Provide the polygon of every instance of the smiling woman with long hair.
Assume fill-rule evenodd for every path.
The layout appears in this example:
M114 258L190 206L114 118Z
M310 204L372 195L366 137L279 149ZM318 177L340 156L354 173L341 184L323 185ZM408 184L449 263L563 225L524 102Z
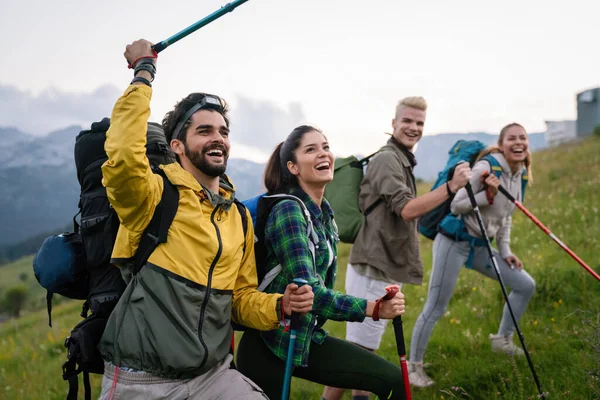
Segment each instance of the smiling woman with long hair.
M293 199L279 200L270 210L264 229L265 260L267 271L280 264L283 271L265 288L268 293L279 293L295 278L306 279L313 289L314 299L312 311L300 317L293 357L294 376L321 384L344 388L368 390L385 399L403 399L405 395L400 368L376 355L347 341L330 337L322 327L328 319L339 321L361 321L373 315L376 302L347 295L333 290L337 272L337 235L331 207L323 196L325 187L333 178L334 159L325 135L315 127L304 125L293 130L285 141L279 144L269 159L265 173L265 184L268 194L290 194L301 200L308 210L318 240L314 260L310 251L307 224L301 205ZM267 332L249 330L244 333L238 348L237 365L239 370L260 386L271 399L279 398L282 392L286 358L290 335L288 329L281 328ZM380 303L379 316L384 319L391 319L404 313L404 296L399 292L395 298Z
M499 184L503 186L516 200L523 201L523 179L532 180L531 159L527 132L520 124L512 123L501 129L497 145L481 151L473 168L470 182L488 234L491 239L495 238L499 250L494 252L503 281L512 289L509 300L517 321L521 318L535 290L535 281L523 268L522 261L510 250L510 241L512 214L515 209L515 205L503 196L497 196ZM427 301L415 324L410 349L410 381L412 385L422 387L431 386L434 382L428 377L423 368L423 358L433 328L441 316L445 313L452 295L460 270L463 265L493 279L497 279L493 269L471 204L465 189L460 189L451 204L451 211L464 222L464 229L456 233L445 232L442 223L433 243L433 267L429 284ZM505 305L498 331L490 335L492 351L522 355L523 351L513 343L514 326L507 306ZM493 172L491 162L498 165L501 170L499 179ZM494 160L488 161L482 158L492 156Z

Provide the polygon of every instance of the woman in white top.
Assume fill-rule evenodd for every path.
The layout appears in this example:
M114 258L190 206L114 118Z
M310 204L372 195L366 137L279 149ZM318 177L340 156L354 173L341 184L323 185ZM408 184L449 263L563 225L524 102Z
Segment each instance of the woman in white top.
M479 156L472 170L471 184L488 236L494 239L499 251L494 250L494 256L498 264L502 278L506 285L512 289L509 300L517 322L524 312L535 290L535 281L523 268L521 260L511 252L510 245L511 216L516 207L506 197L497 195L500 184L516 199L522 201L522 181L524 172L531 181L531 156L529 152L528 136L524 128L516 123L511 123L501 130L497 145L484 150ZM454 215L460 215L468 235L478 242L474 247L470 241L460 240L443 233L438 233L433 243L433 267L429 283L427 300L423 310L418 318L413 331L410 349L410 381L412 385L422 387L430 386L434 383L423 370L423 358L432 330L439 319L446 311L453 292L461 267L465 265L492 279L497 279L486 247L481 244L482 235L465 188L459 190L451 204L451 210ZM505 304L497 334L490 335L493 351L522 355L523 351L512 342L514 327L508 308ZM501 167L503 171L498 179L491 169L491 163L480 159L490 154Z

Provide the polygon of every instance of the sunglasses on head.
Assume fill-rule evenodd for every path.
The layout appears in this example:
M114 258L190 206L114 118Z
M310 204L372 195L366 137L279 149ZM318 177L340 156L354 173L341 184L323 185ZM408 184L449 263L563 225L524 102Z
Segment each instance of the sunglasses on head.
M191 108L186 113L180 120L175 127L172 139L178 139L185 124L191 117L194 113L200 110L205 109L209 109L219 111L223 110L224 105L220 97L208 94L207 94Z

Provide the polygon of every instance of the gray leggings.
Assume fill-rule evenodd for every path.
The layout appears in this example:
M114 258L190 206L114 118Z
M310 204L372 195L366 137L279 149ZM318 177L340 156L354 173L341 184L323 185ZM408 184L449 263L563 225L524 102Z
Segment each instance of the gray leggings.
M413 332L410 349L410 362L423 362L424 353L434 326L446 311L457 281L460 270L467 260L470 248L468 242L456 242L439 233L435 238L433 246L433 268L430 278L427 301L422 312L417 319ZM497 251L493 250L502 278L505 284L512 289L509 295L509 301L516 319L519 321L527 305L535 290L535 280L524 270L512 270L506 262L499 255ZM476 247L474 253L471 267L480 273L495 280L497 278L487 251L486 247ZM513 333L514 326L507 306L505 304L498 333L507 336Z

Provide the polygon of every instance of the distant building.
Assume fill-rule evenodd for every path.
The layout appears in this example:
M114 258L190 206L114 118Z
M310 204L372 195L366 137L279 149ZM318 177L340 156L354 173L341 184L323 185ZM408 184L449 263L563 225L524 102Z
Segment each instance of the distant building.
M546 125L545 140L549 147L556 146L561 144L567 142L574 140L577 136L577 121L573 120L562 120L558 121L545 121Z
M600 87L587 90L577 94L577 126L576 131L577 137L581 137L588 136L592 134L596 126L600 125Z
M548 146L554 146L593 134L595 127L600 125L600 87L579 92L576 96L577 116L577 120L563 120L545 121L546 125L545 140Z

